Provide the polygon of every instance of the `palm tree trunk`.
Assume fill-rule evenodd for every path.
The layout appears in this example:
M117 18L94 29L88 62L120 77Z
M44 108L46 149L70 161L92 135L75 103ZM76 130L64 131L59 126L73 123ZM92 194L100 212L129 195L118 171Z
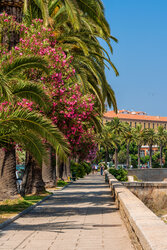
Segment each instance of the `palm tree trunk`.
M105 160L105 161L106 166L109 158L109 156L108 149L106 149Z
M8 199L13 197L18 194L16 182L16 158L15 149L13 148L9 150L5 150L1 148L0 151L0 186L1 190L0 195L0 199Z
M49 12L48 5L49 1L47 0L43 0L41 6L42 15L43 19L43 25L46 27L50 26L49 25Z
M56 177L59 178L60 178L59 165L59 158L56 152Z
M119 149L115 148L115 167L117 170L118 166L118 150Z
M0 162L1 160L0 167L0 187L6 188L5 193L7 193L3 195L1 191L1 196L8 197L15 195L17 193L16 180L16 162L15 149L11 149L3 153L2 150L0 154L1 157ZM22 20L22 8L24 0L15 1L11 1L8 0L4 1L0 1L0 13L5 12L9 15L11 15L15 16L17 22L21 22ZM19 41L19 35L17 32L8 30L4 29L6 30L2 30L1 39L0 43L4 44L8 44L8 48L9 50L16 45Z
M67 177L70 178L71 176L70 162L70 158L69 157L66 161L67 173Z
M162 155L163 147L164 146L160 145L160 165L162 169L163 164L162 160L163 154Z
M50 188L55 186L55 182L53 173L54 171L53 160L51 159L53 159L52 155L53 151L51 146L49 144L47 147L48 154L48 158L47 162L44 161L42 165L42 178L45 184L45 187Z
M28 178L31 166L31 161L29 161L29 154L30 153L26 152L25 167L25 169L21 185L21 186L20 194L23 198L25 195L27 184Z
M45 185L42 179L42 169L37 163L31 155L29 154L27 158L27 164L28 164L30 168L29 173L27 180L27 184L25 189L25 193L28 194L37 194L41 193L45 191Z
M62 176L64 180L67 180L68 179L67 170L67 166L66 162L63 162L63 172Z
M28 0L24 0L23 12L25 16L26 15L28 10Z
M138 168L140 168L140 151L141 147L142 146L138 145Z
M150 168L152 168L152 145L149 146L150 154L150 159L149 160Z
M16 17L16 21L19 22L23 21L22 20L22 14L23 0L15 1L9 1L7 0L3 2L0 1L0 13L5 12L9 15L12 15ZM7 44L9 45L8 49L10 50L13 47L19 42L19 36L18 32L7 30L6 29L2 31L2 33L1 40L2 44Z
M127 163L126 164L128 169L129 167L129 143L127 143Z
M60 162L59 160L59 178L63 180L65 179L63 179L64 175L64 162Z

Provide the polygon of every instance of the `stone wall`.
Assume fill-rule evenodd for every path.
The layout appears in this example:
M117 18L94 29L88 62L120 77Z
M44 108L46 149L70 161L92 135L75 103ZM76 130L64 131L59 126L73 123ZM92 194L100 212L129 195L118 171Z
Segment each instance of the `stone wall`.
M159 215L162 209L165 209L166 211L167 205L167 182L124 182L123 184L134 194L142 201L148 206L148 207Z
M140 200L129 190L121 183L116 180L112 175L105 171L105 178L109 185L112 193L115 198L116 203L120 211L122 217L125 222L127 228L135 246L135 249L152 250L163 250L167 249L167 225L159 218L147 207L144 204L141 200Z
M132 169L128 170L128 176L137 176L138 179L144 181L164 181L164 179L167 179L167 168L154 168L152 169Z

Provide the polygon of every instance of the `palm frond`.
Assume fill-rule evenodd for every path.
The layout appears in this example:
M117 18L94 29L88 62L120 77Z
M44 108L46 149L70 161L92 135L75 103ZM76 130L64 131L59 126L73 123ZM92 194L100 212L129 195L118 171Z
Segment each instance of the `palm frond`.
M59 145L62 154L66 155L70 152L69 147L68 141L67 140L64 136L59 130L59 129L52 125L51 121L48 119L40 115L39 113L35 112L29 112L24 110L20 108L16 108L15 110L8 109L0 114L0 130L5 127L9 129L11 127L15 127L20 128L18 127L24 128L28 130L32 130L35 133L42 138L46 139L56 150Z
M15 59L11 64L8 64L3 67L2 70L6 77L9 77L15 76L13 75L20 71L23 70L30 68L36 68L41 69L45 72L48 73L47 62L43 59L40 57L32 56L34 57L23 57Z
M21 81L21 80L11 86L13 95L14 95L21 98L25 98L34 102L42 108L43 108L46 113L48 111L50 106L50 102L49 98L45 93L42 87L42 86L36 84L31 82Z

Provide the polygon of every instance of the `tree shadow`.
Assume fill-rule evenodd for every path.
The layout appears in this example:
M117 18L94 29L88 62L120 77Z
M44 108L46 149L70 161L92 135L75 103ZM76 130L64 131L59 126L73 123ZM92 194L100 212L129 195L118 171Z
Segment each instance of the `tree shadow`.
M86 181L82 183L82 179L79 183L72 184L66 190L59 191L52 196L47 200L43 202L38 206L22 217L26 221L19 224L19 221L15 221L7 227L6 227L4 231L9 230L41 231L56 232L62 232L62 230L80 229L89 230L94 230L98 227L117 227L121 225L115 224L100 225L97 220L97 224L92 225L87 223L83 225L80 221L77 221L76 217L83 216L109 214L117 212L118 210L115 206L114 200L111 196L111 192L108 187L104 182L89 182L87 177L87 183ZM25 224L27 219L33 218L32 222ZM69 217L69 221L63 221L64 217ZM43 218L46 218L47 223L43 223ZM56 222L57 218L60 221L62 217L62 222Z

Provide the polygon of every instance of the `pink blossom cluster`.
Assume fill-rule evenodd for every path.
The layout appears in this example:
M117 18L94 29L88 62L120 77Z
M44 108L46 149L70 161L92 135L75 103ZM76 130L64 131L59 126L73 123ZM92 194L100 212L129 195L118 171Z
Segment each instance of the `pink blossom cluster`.
M94 103L96 98L91 94L83 95L81 86L75 82L74 76L76 73L71 64L73 58L65 53L62 49L60 45L56 42L55 35L53 31L42 26L43 21L39 19L35 19L30 27L27 28L24 24L16 24L15 21L4 14L0 15L0 25L3 19L9 19L9 22L5 22L16 26L21 35L19 44L10 52L6 52L4 48L0 48L1 55L3 55L2 62L11 61L16 57L37 55L45 59L48 63L49 75L44 74L42 71L36 69L32 70L28 69L24 72L32 81L43 83L43 88L50 98L52 108L49 113L49 116L54 124L63 132L70 143L72 150L72 157L77 155L82 159L94 157L97 148L95 140L94 130L90 120L92 116L96 115L96 111ZM31 102L26 99L22 99L17 105L27 109L30 111L38 108ZM1 104L0 111L6 106Z

